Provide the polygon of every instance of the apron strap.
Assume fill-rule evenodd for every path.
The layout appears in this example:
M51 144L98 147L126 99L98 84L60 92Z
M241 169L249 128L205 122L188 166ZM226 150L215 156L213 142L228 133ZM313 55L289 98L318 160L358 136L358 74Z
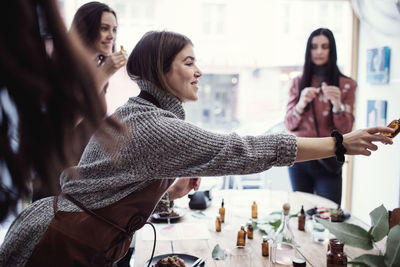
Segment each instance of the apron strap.
M82 203L78 201L68 194L66 193L61 193L62 197L63 196L70 201L80 208L89 215L105 223L122 232L126 235L129 235L129 233L123 228L116 224L112 222L100 215L85 207Z

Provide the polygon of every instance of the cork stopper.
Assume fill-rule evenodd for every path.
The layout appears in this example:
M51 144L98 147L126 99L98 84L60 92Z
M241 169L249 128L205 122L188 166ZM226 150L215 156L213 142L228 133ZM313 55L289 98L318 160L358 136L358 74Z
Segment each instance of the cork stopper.
M288 203L284 203L283 205L283 209L284 215L288 215L290 210L290 204Z

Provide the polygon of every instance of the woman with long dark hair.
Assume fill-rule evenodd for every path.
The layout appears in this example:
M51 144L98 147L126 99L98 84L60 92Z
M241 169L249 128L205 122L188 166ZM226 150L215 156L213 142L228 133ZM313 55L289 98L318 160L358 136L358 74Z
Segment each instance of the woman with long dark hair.
M333 137L317 138L300 138L290 134L283 134L242 137L234 133L220 134L205 130L185 121L184 102L197 100L198 84L203 72L198 68L191 40L185 36L174 32L147 32L134 48L128 59L127 69L130 76L142 90L138 97L132 97L113 114L124 123L128 133L123 136L115 132L114 150L109 153L102 148L97 140L92 138L86 148L78 165L64 171L61 180L63 194L55 198L45 198L34 203L23 211L10 228L0 249L0 266L111 266L127 252L133 233L144 225L160 198L177 177L216 176L261 172L273 166L287 166L295 162L333 156L343 157L344 153L368 155L379 147L372 142L392 143L391 139L378 133L394 131L389 127L375 127Z
M97 89L100 96L104 97L108 85L108 81L114 73L126 64L127 56L124 51L114 53L115 49L115 44L117 32L117 17L115 11L111 9L108 5L98 2L90 2L81 6L77 11L72 22L71 30L71 34L78 37L87 50L87 54L86 58L90 58L93 64L95 72L95 78L98 85ZM81 132L80 145L76 145L75 153L76 155L75 160L70 166L76 165L92 134L90 131L83 131L87 123L85 119L80 119L76 126L76 131ZM56 191L47 184L39 183L34 183L32 197L32 202L48 196L54 195L54 192L59 193L60 190L59 185ZM57 57L58 50L53 52L51 56ZM51 34L49 38L51 41Z
M353 111L355 99L355 92L357 85L355 81L341 73L337 65L336 43L332 32L325 28L319 28L311 33L308 39L305 56L305 61L302 75L294 79L291 86L285 121L286 128L292 133L299 137L325 137L330 136L332 130L338 130L343 133L349 133L352 129L354 120ZM330 199L339 204L341 203L342 187L342 163L337 162L335 158L296 163L288 169L293 190L314 193Z
M99 2L90 2L81 6L77 11L74 16L71 27L71 32L76 32L77 34L91 53L93 60L97 65L97 73L96 77L100 84L105 87L104 92L108 81L112 75L126 64L127 56L124 50L115 53L115 45L117 34L117 29L118 25L116 12L107 5Z

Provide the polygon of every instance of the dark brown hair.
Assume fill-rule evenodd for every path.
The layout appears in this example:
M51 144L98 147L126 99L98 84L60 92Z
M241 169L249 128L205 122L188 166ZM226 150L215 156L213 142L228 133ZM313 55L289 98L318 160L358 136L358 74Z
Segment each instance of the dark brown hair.
M158 87L168 92L170 89L167 84L165 79L165 75L170 69L173 61L177 54L188 44L193 45L190 39L182 34L166 31L151 31L146 33L136 45L128 58L127 67L127 71L132 80L136 80L141 79L149 81L156 85Z
M103 12L108 12L112 13L115 17L117 19L116 13L108 5L98 2L90 2L81 6L77 11L74 16L71 27L71 30L76 31L86 46L93 48L95 42L99 36L101 24L101 19ZM115 41L112 50L114 53L115 49Z
M337 57L336 44L335 39L333 33L329 29L325 28L318 28L311 33L308 39L306 48L305 57L305 62L303 68L303 73L300 82L300 91L307 87L311 86L312 77L314 74L313 68L315 67L311 59L312 39L316 36L322 35L328 38L329 42L329 58L327 64L328 81L326 81L329 85L333 85L338 86L339 84L339 77L344 76L340 71L337 65ZM299 95L300 98L300 92Z
M68 35L62 20L55 0L15 0L4 2L6 12L0 18L0 52L0 176L0 221L14 208L18 199L29 194L32 176L50 188L56 188L60 171L76 160L74 148L80 140L83 133L92 133L103 121L105 110L105 104L98 94L91 64L84 54L88 52ZM44 45L44 37L53 39L54 54L49 58ZM79 132L75 126L81 117L86 122ZM12 125L11 121L17 121L17 127ZM9 134L14 131L15 139Z

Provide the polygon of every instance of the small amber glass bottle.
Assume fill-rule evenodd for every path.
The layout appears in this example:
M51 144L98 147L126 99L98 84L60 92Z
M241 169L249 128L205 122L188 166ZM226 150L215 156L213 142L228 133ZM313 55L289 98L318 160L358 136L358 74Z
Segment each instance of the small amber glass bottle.
M216 215L216 232L221 232L221 222L219 214L217 217Z
M238 232L237 239L237 246L240 247L244 247L246 242L246 232L244 226L241 226L241 228Z
M247 224L247 235L248 239L253 239L253 228L252 223L250 220Z
M262 256L267 257L269 256L269 249L268 236L263 236L263 241L261 245L262 245Z
M257 219L258 215L257 209L257 205L255 201L253 201L253 203L251 207L252 211L252 217L253 219Z
M346 267L347 265L347 256L344 251L344 244L339 242L341 241L335 239L331 239L329 245L330 249L327 253L327 267Z
M394 138L400 131L400 118L396 120L394 120L387 126L395 130L395 132L393 133L383 133L382 135L392 138Z
M306 218L304 209L303 205L302 205L300 213L298 217L298 230L303 231L305 231L305 222Z
M223 223L224 223L225 212L224 203L224 199L222 199L221 207L219 208L219 212L222 224Z

